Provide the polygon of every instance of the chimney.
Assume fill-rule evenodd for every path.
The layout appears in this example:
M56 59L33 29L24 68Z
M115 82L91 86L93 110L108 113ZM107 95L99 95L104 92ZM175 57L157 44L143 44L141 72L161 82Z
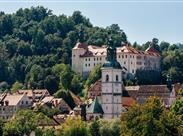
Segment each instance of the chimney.
M9 101L5 101L5 106L8 106L9 105Z
M59 106L58 105L58 100L55 100L55 107Z

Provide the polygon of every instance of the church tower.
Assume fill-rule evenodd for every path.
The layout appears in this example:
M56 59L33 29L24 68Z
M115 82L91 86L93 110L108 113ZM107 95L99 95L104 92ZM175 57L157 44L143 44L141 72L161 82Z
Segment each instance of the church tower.
M116 55L116 47L114 47L114 44L112 40L110 39L108 42L107 52L107 56L106 61L103 65L101 69L102 73L102 90L101 101L103 112L104 112L103 117L108 119L118 117L120 116L122 107L122 70L121 66L119 62L117 62Z

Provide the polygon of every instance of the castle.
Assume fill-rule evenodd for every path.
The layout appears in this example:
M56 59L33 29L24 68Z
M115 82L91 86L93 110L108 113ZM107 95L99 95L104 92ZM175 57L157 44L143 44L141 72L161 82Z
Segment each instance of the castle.
M159 52L152 46L150 46L144 51L140 51L126 44L120 47L117 47L116 54L117 61L119 62L122 67L123 72L124 74L124 78L127 76L133 77L135 74L137 69L154 70L160 70L160 61L161 57ZM99 64L103 65L106 59L107 55L107 49L105 45L101 47L99 47L92 45L87 45L86 43L79 41L72 50L72 70L78 73L84 77L86 77L95 66Z

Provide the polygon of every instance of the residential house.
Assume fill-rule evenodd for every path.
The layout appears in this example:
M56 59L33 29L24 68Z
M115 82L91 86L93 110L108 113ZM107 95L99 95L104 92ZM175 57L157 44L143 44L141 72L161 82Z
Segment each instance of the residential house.
M3 119L7 120L13 117L13 116L16 112L17 110L31 107L32 106L32 102L28 97L26 94L18 95L6 94L2 94L0 97L0 117Z

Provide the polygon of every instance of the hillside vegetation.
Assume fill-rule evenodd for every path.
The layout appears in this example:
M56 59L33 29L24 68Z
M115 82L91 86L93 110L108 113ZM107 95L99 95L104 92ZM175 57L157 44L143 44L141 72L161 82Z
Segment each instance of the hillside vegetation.
M89 44L100 46L107 43L108 36L111 35L115 41L116 46L129 42L125 33L117 24L113 24L110 26L105 28L93 26L89 19L82 15L80 11L75 11L70 17L63 14L58 16L54 15L51 10L49 10L43 7L32 7L29 9L19 9L16 13L10 14L5 14L4 12L0 12L0 90L3 91L12 88L13 92L21 88L47 88L50 92L52 94L59 90L71 90L76 93L80 93L83 85L81 84L82 78L71 70L71 51L78 39L78 33L81 27L84 29L85 41ZM183 75L183 57L182 44L172 45L166 42L161 42L160 44L156 43L157 44L156 48L162 53L162 75L166 75L167 73L171 73L174 82L180 82ZM142 45L135 43L132 46L138 49L143 50L149 46L149 42ZM162 76L160 82L165 82L164 76ZM91 81L87 81L88 84Z

